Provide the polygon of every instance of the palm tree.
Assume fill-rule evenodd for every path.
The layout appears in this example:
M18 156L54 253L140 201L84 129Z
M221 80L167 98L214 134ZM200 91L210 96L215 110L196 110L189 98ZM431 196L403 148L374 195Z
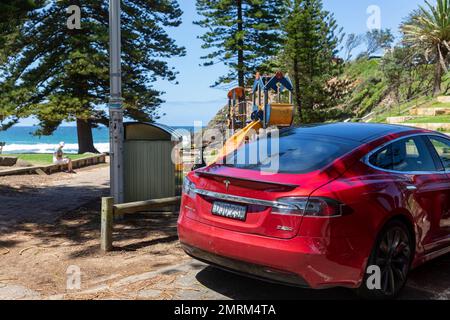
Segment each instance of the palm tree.
M428 56L433 57L435 65L434 88L433 92L435 96L441 94L441 88L442 76L447 70L447 64L450 51L450 0L437 0L435 7L427 1L425 1L427 9L421 5L408 21L403 24L401 28L404 35L404 43L418 49L424 50Z

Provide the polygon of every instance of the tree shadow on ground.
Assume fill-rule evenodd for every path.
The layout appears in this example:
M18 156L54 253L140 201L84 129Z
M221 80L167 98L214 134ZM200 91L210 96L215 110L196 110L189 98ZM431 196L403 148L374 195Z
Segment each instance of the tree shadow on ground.
M30 187L23 187L17 188L5 185L0 185L0 196L19 197L20 197L27 194L38 193L39 191L38 189Z
M169 236L140 242L127 245L120 247L116 247L115 250L118 251L124 251L122 250L129 251L136 251L143 248L152 246L158 244L168 243L172 243L179 240L177 235L172 235L174 236Z
M106 184L95 186L58 186L46 187L45 195L41 194L44 188L22 188L18 191L14 188L0 185L0 247L12 248L22 242L10 238L18 234L22 234L32 239L34 245L50 248L55 248L63 244L68 247L81 245L82 249L71 252L68 256L74 258L95 255L99 252L100 228L101 196L108 196L109 192ZM177 234L176 223L178 214L167 215L155 213L142 213L127 216L123 219L114 223L113 239L117 246L115 251L134 251L161 243L168 243L177 241ZM7 205L1 206L2 199Z
M153 247L159 244L168 244L178 241L176 221L177 223L178 213L173 213L172 215L155 213L143 213L131 215L124 219L114 223L113 240L113 247L112 254L123 252L130 252L142 250L146 248L152 248L151 254L155 255L166 255L165 251L154 250ZM77 251L71 253L69 258L78 258L98 254L99 250L99 241L94 244ZM99 240L100 221L94 224L94 232Z
M9 248L13 247L19 243L19 241L15 241L11 240L4 241L0 240L0 248Z

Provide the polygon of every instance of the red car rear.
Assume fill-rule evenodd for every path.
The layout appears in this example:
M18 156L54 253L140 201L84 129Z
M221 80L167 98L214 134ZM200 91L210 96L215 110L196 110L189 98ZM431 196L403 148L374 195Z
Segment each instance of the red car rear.
M341 286L355 288L365 297L392 297L397 295L404 285L410 268L450 251L450 141L446 135L407 127L371 124L329 124L281 130L278 150L265 158L258 156L252 162L249 155L239 161L235 158L223 165L213 165L190 173L185 180L181 210L178 226L179 237L185 251L194 258L227 270L270 281L314 288ZM248 144L241 148L246 155L258 141ZM378 269L380 279L374 279L372 287L367 285ZM278 164L274 172L271 162Z

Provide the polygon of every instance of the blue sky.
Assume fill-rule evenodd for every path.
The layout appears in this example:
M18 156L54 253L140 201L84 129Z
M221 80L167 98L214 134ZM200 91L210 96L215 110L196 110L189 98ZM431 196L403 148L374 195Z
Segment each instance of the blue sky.
M165 124L177 126L192 126L195 121L202 121L205 125L216 113L222 107L226 104L226 92L219 89L210 88L210 86L218 77L226 72L225 66L219 64L212 67L206 67L198 66L201 62L200 57L205 53L201 46L202 42L196 37L202 33L202 29L191 22L199 18L195 11L195 0L179 0L184 13L182 27L169 30L170 35L177 40L178 44L186 47L187 55L181 58L171 59L171 65L176 67L180 73L178 77L178 85L162 81L155 83L155 88L167 92L164 96L165 102L161 107L161 113L167 113L159 121ZM398 34L398 28L403 18L425 1L421 0L324 0L325 9L333 13L339 25L343 27L345 33L365 33L367 29L367 21L369 17L367 13L367 7L375 5L380 8L382 28L389 28ZM34 123L33 119L22 120L20 125L30 125Z

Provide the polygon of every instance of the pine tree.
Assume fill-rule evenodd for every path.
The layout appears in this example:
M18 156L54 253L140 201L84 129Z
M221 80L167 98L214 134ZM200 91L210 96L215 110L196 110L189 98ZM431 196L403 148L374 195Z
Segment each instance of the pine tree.
M333 15L323 9L322 0L291 0L288 13L284 25L286 40L284 52L288 65L289 72L294 84L295 101L297 106L299 121L308 123L313 122L321 122L336 116L334 108L338 102L333 98L340 95L331 92L335 91L333 80L342 72L341 61L337 57L338 49L343 37L342 29L338 27Z
M38 7L43 4L43 0L2 0L0 3L0 35L2 35L9 31L11 31L26 16L28 12Z
M0 65L4 64L8 56L12 56L18 53L11 50L11 45L16 41L19 34L19 27L25 21L27 14L31 11L40 7L44 4L45 0L2 0L0 3ZM5 119L9 117L14 111L14 107L8 106L8 110L0 98L0 131L7 129L16 123L15 119L8 119L11 121L4 123Z
M100 124L108 125L108 117L105 104L108 100L109 92L109 9L108 0L61 0L49 2L43 9L31 12L28 16L28 21L21 27L19 39L15 42L13 50L20 53L9 58L8 62L4 64L0 76L0 108L7 110L14 109L13 117L18 118L34 116L39 120L40 128L36 134L51 134L64 121L76 121L77 125L79 149L79 153L96 152L93 144L92 129ZM123 90L125 116L139 121L152 121L158 118L158 107L161 103L161 93L153 88L151 84L159 78L174 81L178 73L167 65L167 58L184 55L185 50L175 44L165 31L165 27L179 27L182 13L176 0L154 1L122 0L122 52ZM70 5L78 5L81 9L81 30L69 29L67 25L69 15L65 12Z
M285 9L284 0L197 0L197 11L204 18L194 23L208 30L200 37L204 43L203 48L211 51L202 58L206 60L205 65L212 65L218 62L222 62L231 69L228 74L220 77L213 86L238 82L237 85L244 87L248 79L252 78L260 66L276 55L282 42L280 22Z
M9 44L14 43L18 34L18 28L24 21L29 12L40 7L44 4L45 0L2 0L0 3L0 64L4 63L5 59L13 53L9 51Z

